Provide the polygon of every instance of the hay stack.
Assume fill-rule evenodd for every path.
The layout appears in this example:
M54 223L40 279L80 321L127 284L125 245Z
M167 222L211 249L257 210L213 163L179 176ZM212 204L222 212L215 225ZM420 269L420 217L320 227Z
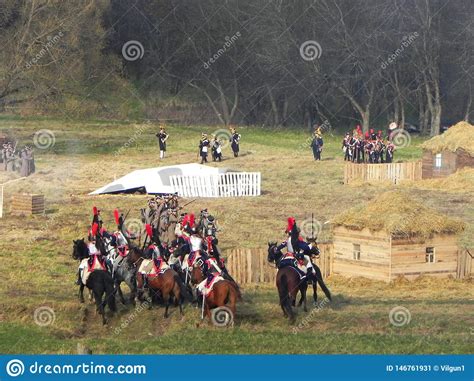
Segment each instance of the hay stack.
M474 194L474 168L465 167L445 178L427 179L415 182L405 183L402 185L409 187L413 187L423 189L438 190L448 192L455 192L470 193Z
M422 144L421 147L434 153L438 153L444 150L448 150L454 152L459 149L462 149L467 152L472 156L474 156L474 126L466 122L460 122L451 127L445 132L438 136L436 136Z
M399 191L390 191L383 194L370 201L368 205L361 207L355 207L336 217L332 222L337 226L343 226L350 229L361 230L366 227L372 231L385 231L389 233L393 236L416 236L428 238L436 234L455 234L460 232L465 229L465 224L460 220L449 218L411 199L409 195Z

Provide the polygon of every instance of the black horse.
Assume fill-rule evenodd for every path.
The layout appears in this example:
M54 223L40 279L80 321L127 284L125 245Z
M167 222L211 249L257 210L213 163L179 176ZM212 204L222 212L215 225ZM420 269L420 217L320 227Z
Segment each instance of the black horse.
M325 284L323 278L322 273L320 269L316 264L312 262L313 267L315 272L314 276L315 280L308 280L308 282L312 284L313 288L313 297L315 304L317 301L317 285L319 284L324 293L329 300L333 300L332 299L330 291ZM268 242L268 261L275 263L278 268L278 266L283 254L281 251L277 250L277 242ZM302 297L298 303L299 307L303 302Z
M85 287L89 288L93 293L96 304L97 310L102 317L103 324L107 323L105 316L105 305L107 305L112 312L116 312L115 294L114 287L114 282L109 272L102 270L95 270L90 275L85 285L81 282L79 292L79 298L81 303L84 303L83 291ZM73 241L73 250L72 257L77 260L81 261L84 259L89 257L89 252L86 244L83 239Z

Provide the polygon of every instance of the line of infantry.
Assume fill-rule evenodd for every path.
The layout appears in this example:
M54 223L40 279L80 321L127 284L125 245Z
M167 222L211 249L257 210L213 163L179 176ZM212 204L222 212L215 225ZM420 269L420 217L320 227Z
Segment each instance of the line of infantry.
M220 136L222 134L213 134L209 135L205 133L202 133L198 146L198 158L200 158L200 163L203 164L208 162L209 151L211 153L212 161L222 161L223 157L223 150L225 143ZM167 142L169 138L169 135L164 126L161 126L159 131L155 136L157 137L160 151L160 160L165 159L167 148ZM230 134L228 138L234 157L239 157L241 136L233 126L230 130Z
M18 153L17 148L12 142L8 142L3 144L0 157L1 161L1 170L9 172L19 172L20 176L26 177L35 172L35 162L33 149L29 146L25 145Z
M382 136L382 131L375 132L373 128L364 134L363 133L360 125L357 125L353 132L347 132L342 142L342 148L344 155L344 160L356 163L392 163L394 157L395 145L391 142L389 138L385 139Z

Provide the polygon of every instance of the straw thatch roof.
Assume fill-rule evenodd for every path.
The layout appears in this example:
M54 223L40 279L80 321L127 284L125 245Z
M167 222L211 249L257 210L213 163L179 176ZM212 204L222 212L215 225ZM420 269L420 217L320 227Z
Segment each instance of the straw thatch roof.
M459 149L463 149L472 156L474 156L474 126L466 122L460 122L451 127L445 132L438 136L436 136L422 144L422 148L430 151L434 153L440 152L444 150L448 150L454 152Z
M435 234L455 234L460 232L464 229L465 225L462 221L446 217L414 200L408 195L399 191L390 191L383 194L370 201L367 205L353 208L338 216L333 221L334 225L357 230L361 230L366 227L372 231L385 231L393 236L418 236L426 238L433 236Z

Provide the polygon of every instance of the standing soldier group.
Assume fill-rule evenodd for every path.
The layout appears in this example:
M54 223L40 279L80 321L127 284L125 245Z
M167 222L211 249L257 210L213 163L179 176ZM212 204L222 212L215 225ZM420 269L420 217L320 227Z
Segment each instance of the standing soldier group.
M351 161L355 163L392 163L395 149L395 145L388 139L383 139L381 129L377 133L372 129L364 134L363 133L361 128L358 124L352 133L348 132L346 133L342 143L342 147L345 161Z
M201 138L198 145L199 149L198 155L201 164L207 163L209 152L211 153L212 159L214 161L222 161L223 157L222 153L223 143L217 135L210 135L210 139L206 133L202 133ZM154 135L158 138L160 153L160 160L165 158L167 147L167 141L169 136L164 127L160 127L160 131ZM240 149L240 143L241 135L237 132L235 128L230 128L230 134L229 141L234 157L238 157Z
M22 177L26 177L35 172L34 154L31 147L27 146L21 149L17 154L16 147L10 142L3 144L1 155L1 160L2 164L1 168L5 171L12 172L19 171Z

